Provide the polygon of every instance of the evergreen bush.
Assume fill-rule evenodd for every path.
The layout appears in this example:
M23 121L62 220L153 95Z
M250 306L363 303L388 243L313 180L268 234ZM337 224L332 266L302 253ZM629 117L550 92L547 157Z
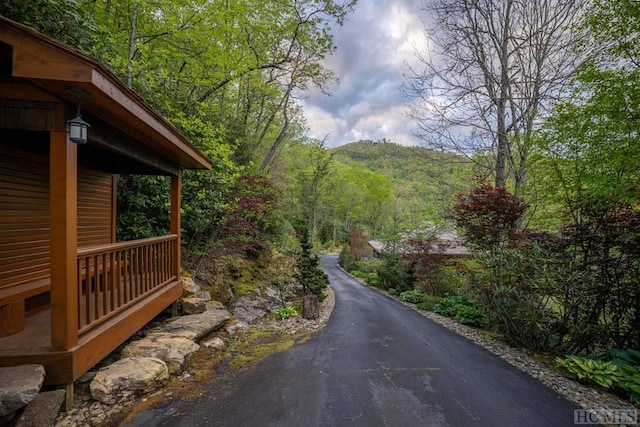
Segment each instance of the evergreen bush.
M297 280L302 286L305 294L315 294L321 302L324 298L324 289L328 286L329 282L328 276L324 272L319 266L319 257L311 253L312 246L309 240L307 229L304 229L303 235L301 241L301 248L302 250L297 259Z

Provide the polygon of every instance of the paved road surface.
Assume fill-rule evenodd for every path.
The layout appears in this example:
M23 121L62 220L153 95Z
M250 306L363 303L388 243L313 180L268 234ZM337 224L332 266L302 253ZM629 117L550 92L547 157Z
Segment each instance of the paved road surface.
M551 390L483 349L434 323L408 308L379 293L359 284L336 268L336 257L324 257L324 265L336 294L336 306L326 328L304 343L272 356L231 378L224 378L206 387L202 396L196 399L172 403L168 406L139 414L129 426L368 426L537 426L572 426L574 406Z

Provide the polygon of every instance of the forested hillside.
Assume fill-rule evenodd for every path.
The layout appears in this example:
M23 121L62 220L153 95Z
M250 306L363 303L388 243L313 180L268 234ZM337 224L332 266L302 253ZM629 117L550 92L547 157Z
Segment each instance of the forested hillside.
M334 159L352 168L358 162L371 172L387 177L391 186L393 211L386 226L392 225L394 219L405 229L410 229L414 225L426 219L439 224L443 221L453 203L455 194L470 189L471 163L459 155L439 152L418 146L404 146L387 141L360 141L336 148Z

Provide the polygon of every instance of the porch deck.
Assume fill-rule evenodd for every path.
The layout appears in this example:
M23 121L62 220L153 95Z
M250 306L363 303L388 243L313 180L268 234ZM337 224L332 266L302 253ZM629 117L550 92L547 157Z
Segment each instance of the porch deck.
M51 348L51 318L50 309L46 308L37 311L27 316L25 323L25 328L22 332L5 337L0 338L0 359L4 355L15 352L23 353L26 352L49 352Z
M56 326L52 322L51 308L47 307L28 314L25 320L25 328L19 333L0 338L0 366L10 366L27 363L36 363L44 365L47 373L45 382L49 384L68 384L90 369L164 309L179 298L182 293L182 281L174 274L172 266L178 236L170 235L155 238L82 249L78 251L78 282L77 303L74 309L77 321L78 341L76 346L65 351L55 351L52 346L52 332Z

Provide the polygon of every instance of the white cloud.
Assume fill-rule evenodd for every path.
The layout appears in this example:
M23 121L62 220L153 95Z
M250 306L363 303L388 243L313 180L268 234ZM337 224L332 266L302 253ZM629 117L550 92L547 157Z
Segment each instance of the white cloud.
M309 128L309 135L319 139L327 138L327 146L332 147L363 139L379 140L384 138L405 145L413 145L420 143L410 133L411 121L403 115L406 101L400 90L406 65L415 63L414 49L422 49L425 45L423 26L420 20L419 0L379 0L359 3L354 13L349 16L343 27L334 28L334 38L338 51L325 61L325 65L336 73L341 82L330 90L333 95L329 97L320 93L311 93L302 103Z

